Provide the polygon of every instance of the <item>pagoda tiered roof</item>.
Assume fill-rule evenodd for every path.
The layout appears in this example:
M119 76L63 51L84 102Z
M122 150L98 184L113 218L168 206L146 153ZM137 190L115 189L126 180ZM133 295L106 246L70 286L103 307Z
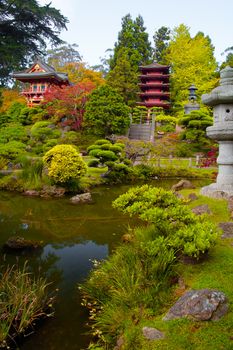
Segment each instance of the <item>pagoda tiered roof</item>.
M64 73L58 72L51 66L42 61L39 57L36 60L31 67L25 70L17 72L12 72L12 77L22 82L28 82L41 80L42 81L57 81L58 83L62 83L69 84L68 76L67 73Z
M154 107L162 107L167 110L170 106L169 97L170 97L169 88L170 84L169 83L169 66L161 65L155 62L145 66L139 66L141 72L140 77L140 82L139 84L141 91L139 94L141 101L136 104L140 105L145 106L149 108Z

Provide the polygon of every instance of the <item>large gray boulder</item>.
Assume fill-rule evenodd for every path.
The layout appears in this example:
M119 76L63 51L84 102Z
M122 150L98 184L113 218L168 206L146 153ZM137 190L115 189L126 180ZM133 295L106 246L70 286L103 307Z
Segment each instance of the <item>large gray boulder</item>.
M229 238L233 238L233 222L221 222L223 223L219 223L219 227L222 229L223 233L221 237L222 239Z
M224 293L219 291L207 289L200 290L191 290L187 292L182 296L178 300L172 307L165 316L162 320L169 320L186 317L198 321L217 320L221 318L228 310L227 298Z
M183 189L193 189L196 187L188 180L183 179L181 180L177 183L172 186L172 191L179 191Z

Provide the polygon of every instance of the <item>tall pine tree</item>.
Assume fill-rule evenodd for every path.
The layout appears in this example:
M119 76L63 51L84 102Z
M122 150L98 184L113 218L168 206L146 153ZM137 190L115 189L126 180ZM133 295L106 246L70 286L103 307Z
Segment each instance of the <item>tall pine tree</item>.
M165 57L166 50L169 44L171 30L167 27L163 26L156 31L153 37L155 46L155 50L154 57L155 61L159 63L160 64L164 64L165 62Z
M121 30L118 34L118 40L115 44L114 52L110 60L110 70L107 76L107 80L111 86L117 89L123 97L126 102L131 106L135 104L137 98L138 86L138 80L137 75L139 71L139 66L149 64L152 60L152 49L148 34L144 25L142 16L138 15L134 21L129 13L122 18L122 26Z

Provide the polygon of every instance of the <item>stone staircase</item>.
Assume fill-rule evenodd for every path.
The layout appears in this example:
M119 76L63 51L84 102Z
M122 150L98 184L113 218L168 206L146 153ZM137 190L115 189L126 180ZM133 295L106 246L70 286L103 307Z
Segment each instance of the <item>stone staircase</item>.
M129 133L128 135L129 139L132 139L146 141L153 141L153 134L152 125L151 123L149 124L131 124L129 129Z

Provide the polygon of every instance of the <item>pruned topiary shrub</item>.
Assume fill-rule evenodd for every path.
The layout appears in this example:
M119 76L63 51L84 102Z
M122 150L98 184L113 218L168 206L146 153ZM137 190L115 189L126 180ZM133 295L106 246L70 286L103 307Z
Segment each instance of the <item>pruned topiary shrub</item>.
M154 226L154 239L159 236L163 236L168 238L168 243L170 247L174 248L177 253L187 255L198 259L201 254L206 253L215 242L217 238L217 228L204 216L198 216L193 213L190 208L184 205L181 199L177 198L171 191L167 191L161 188L158 188L147 185L132 188L127 192L119 197L113 202L113 206L126 214L138 216L142 220Z
M44 155L43 160L44 164L48 169L48 176L57 184L68 184L70 180L79 180L86 173L87 167L81 156L78 152L76 148L70 145L56 145Z

